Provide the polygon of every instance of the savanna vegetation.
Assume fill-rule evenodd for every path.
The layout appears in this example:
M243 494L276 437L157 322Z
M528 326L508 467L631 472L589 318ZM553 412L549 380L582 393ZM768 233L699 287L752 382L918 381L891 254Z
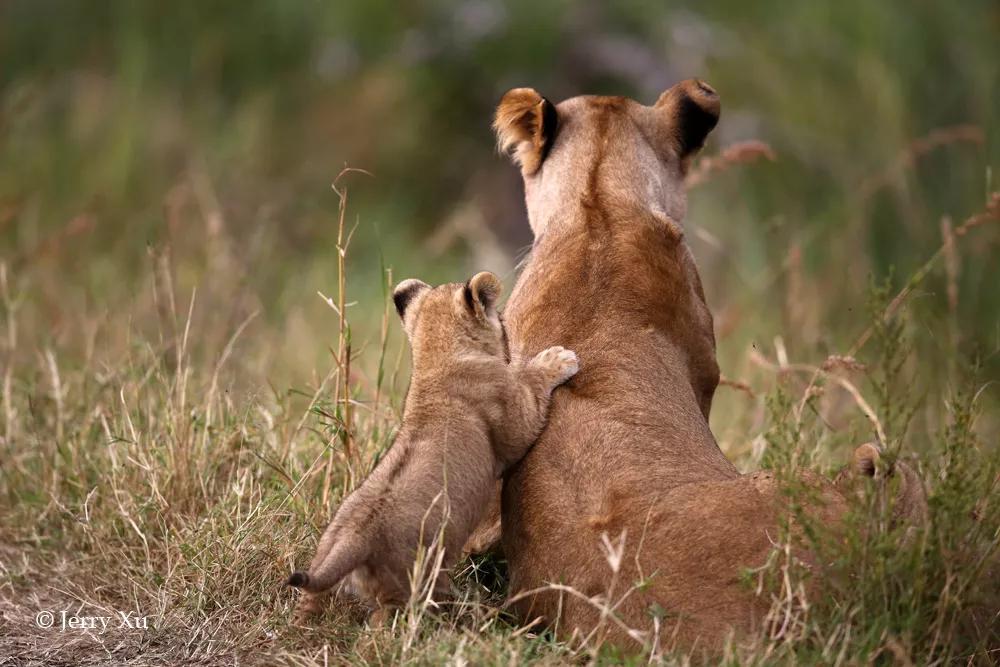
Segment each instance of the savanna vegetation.
M497 555L473 559L456 576L461 600L435 611L418 593L391 625L368 628L352 608L333 609L310 628L291 623L292 593L281 584L295 565L305 564L332 511L391 443L407 379L406 349L387 295L393 283L413 275L436 284L492 269L511 285L530 238L515 170L495 154L489 127L493 106L506 88L528 84L555 100L586 92L630 95L648 103L676 80L696 75L710 81L723 98L721 123L688 178L690 201L685 227L715 316L723 383L716 395L711 424L722 449L745 471L766 466L788 481L788 517L807 529L775 535L775 553L765 568L746 572L746 583L774 602L765 632L726 651L731 664L989 664L1000 659L1000 197L995 170L1000 160L1000 12L992 2L695 3L487 2L308 2L179 3L10 0L0 5L0 654L10 664L554 664L625 659L611 652L519 625L504 612L504 563ZM914 531L893 521L892 495L877 484L859 487L845 542L808 523L793 473L804 468L834 475L858 444L879 438L885 447L883 474L901 457L919 472L931 501L927 525ZM113 628L103 633L39 628L35 615L44 610L101 616L127 610L148 618L147 629ZM829 556L823 571L805 571L791 555L796 539ZM665 642L633 660L687 661ZM806 594L805 578L821 579L822 595Z

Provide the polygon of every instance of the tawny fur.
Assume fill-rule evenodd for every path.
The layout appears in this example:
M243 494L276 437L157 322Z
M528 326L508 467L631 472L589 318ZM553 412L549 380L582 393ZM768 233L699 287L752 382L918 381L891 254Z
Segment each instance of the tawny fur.
M524 362L509 363L505 334L496 309L501 287L495 275L481 272L465 284L449 284L434 288L413 279L398 285L393 295L412 348L412 379L405 403L401 429L390 449L362 485L345 499L320 541L308 572L295 572L287 583L305 590L297 610L299 618L320 611L325 593L350 574L349 587L372 609L403 605L411 595L410 579L419 545L429 546L440 534L444 553L443 569L434 583L436 599L448 595L447 569L459 558L464 543L487 512L500 476L524 455L542 429L553 389L577 372L577 357L569 350L551 346Z
M535 246L505 310L513 355L527 357L557 342L573 348L581 357L581 371L555 396L548 425L535 445L505 478L502 497L502 546L510 568L511 593L522 619L547 621L563 638L587 636L602 617L590 601L552 591L528 593L554 583L569 585L587 597L607 594L611 572L601 538L605 532L614 543L622 534L627 543L611 604L643 578L647 582L613 609L628 627L649 632L654 609L666 611L659 646L717 650L731 632L748 632L764 618L768 605L740 580L745 568L763 565L779 532L780 493L767 473L740 475L719 449L707 421L719 377L712 318L681 223L687 206L682 181L687 163L714 126L719 113L719 98L707 84L689 80L669 89L652 108L621 97L577 97L556 105L555 135L536 139L531 132L508 129L542 96L523 88L503 98L495 118L501 145L516 143ZM814 514L833 522L845 511L844 497L827 479L806 475L817 499ZM628 649L637 646L616 624L605 621L605 638Z
M554 117L552 105L531 88L520 88L509 91L504 97L495 117L493 126L497 137L497 144L500 151L505 153L510 152L512 158L522 169L525 173L532 174L538 169L547 149L547 141L546 130L555 130L546 126L546 120Z
M845 494L864 494L867 490L858 483L874 480L878 494L892 493L893 521L908 524L912 527L919 526L928 520L928 508L925 489L920 475L906 462L899 460L888 463L883 459L881 447L875 442L870 442L857 447L852 456L852 462L837 475L834 483Z

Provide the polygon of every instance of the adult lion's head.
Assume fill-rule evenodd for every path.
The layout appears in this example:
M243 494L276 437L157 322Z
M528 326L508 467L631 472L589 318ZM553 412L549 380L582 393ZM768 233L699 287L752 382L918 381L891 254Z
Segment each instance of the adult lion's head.
M706 83L693 79L680 82L663 93L654 105L647 106L623 97L579 96L555 105L531 88L515 88L504 95L496 111L494 126L501 151L507 152L520 167L524 179L529 219L535 236L540 235L566 201L579 201L581 193L593 200L604 197L625 202L645 201L651 209L678 223L686 213L682 179L689 162L718 121L721 106L717 93Z

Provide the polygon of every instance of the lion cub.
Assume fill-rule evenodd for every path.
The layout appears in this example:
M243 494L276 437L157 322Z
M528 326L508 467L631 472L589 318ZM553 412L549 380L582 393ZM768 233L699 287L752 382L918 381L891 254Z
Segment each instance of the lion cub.
M552 390L578 372L577 355L560 347L550 347L526 362L510 362L507 338L496 307L502 288L497 276L483 271L464 283L448 284L433 288L419 280L405 280L394 289L393 299L412 348L412 377L405 403L401 428L392 446L362 485L345 499L320 541L308 571L293 572L287 584L305 590L296 612L300 618L320 610L322 595L350 574L350 588L372 608L402 606L411 596L410 576L419 545L429 546L440 535L444 553L442 570L434 584L436 596L448 593L447 569L458 560L464 543L486 513L500 476L526 453L543 429Z

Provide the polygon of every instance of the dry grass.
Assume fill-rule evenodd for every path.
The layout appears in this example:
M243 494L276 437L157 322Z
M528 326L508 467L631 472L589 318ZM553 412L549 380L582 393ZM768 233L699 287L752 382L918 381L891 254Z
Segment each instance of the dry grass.
M0 265L0 295L3 301L2 472L0 479L0 655L11 664L505 664L615 661L599 641L601 630L561 642L530 624L518 627L503 609L504 564L491 556L467 563L457 577L459 600L439 607L429 602L427 587L441 558L432 548L415 565L412 603L384 625L366 625L352 608L333 609L311 628L291 624L292 592L281 585L290 571L307 560L333 508L369 471L392 441L402 392L402 348L389 337L394 326L386 298L379 307L380 324L365 337L352 330L346 260L352 236L342 187L336 241L339 280L334 295L324 298L337 319L328 369L301 389L274 388L252 373L261 350L279 344L283 329L268 326L254 309L219 330L217 294L177 294L178 278L167 251L152 253L135 321L83 311L78 327L84 341L61 348L41 336L18 274L22 259ZM998 543L998 449L980 436L976 421L989 386L970 375L966 400L926 407L945 425L935 449L921 452L921 472L932 491L932 526L902 549L888 508L869 494L858 499L858 539L833 560L823 598L809 598L790 533L775 537L774 559L747 582L773 601L772 624L749 644L727 648L727 662L852 664L872 660L935 664L989 662L997 645L993 559ZM905 344L902 304L943 255L949 276L957 270L961 238L998 218L995 194L984 212L945 230L943 246L896 295L882 294L849 357L818 353L805 362L792 361L780 336L773 356L754 350L759 374L727 383L745 395L745 414L768 413L746 436L749 447L729 445L729 453L745 468L763 463L789 476L802 467L827 471L846 459L844 449L874 431L895 457L906 451L907 378L891 370L914 361ZM148 618L148 629L111 628L104 632L38 628L34 616L42 610L98 616L129 610ZM625 536L605 536L610 589L588 600L602 610L602 624L622 624L614 610L640 583L617 580ZM655 619L651 633L638 635L650 661L685 664L689 657L670 651L670 630ZM697 167L700 179L733 163L771 154L763 147L743 148ZM868 365L853 360L868 352Z

